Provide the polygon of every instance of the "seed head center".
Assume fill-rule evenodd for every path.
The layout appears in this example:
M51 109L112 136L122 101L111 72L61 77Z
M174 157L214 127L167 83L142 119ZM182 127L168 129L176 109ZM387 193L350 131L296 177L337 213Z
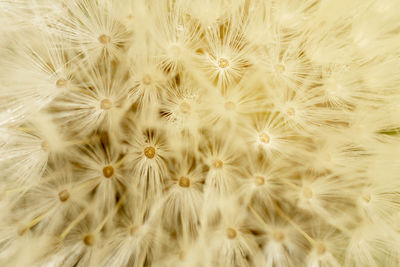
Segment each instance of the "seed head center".
M235 229L231 228L227 228L226 233L227 237L230 239L234 239L237 235L237 233Z
M58 193L59 199L61 202L65 202L69 199L70 195L68 190L66 189L63 190Z
M98 38L98 40L101 44L105 45L111 42L111 37L105 34L100 35Z
M226 101L224 105L225 109L231 111L229 110L234 110L236 106L235 103L234 103L231 101Z
M260 137L259 137L261 141L262 142L266 144L269 144L271 139L270 138L268 134L264 133L260 134Z
M84 236L83 241L86 246L92 246L94 243L94 236L90 234L88 234Z
M295 109L291 107L287 109L287 114L290 116L294 116L295 114Z
M229 61L225 58L220 58L218 62L219 67L221 68L225 68L229 66Z
M143 84L147 86L151 85L152 81L152 79L150 75L146 74L145 74L142 79Z
M182 102L180 105L180 109L182 113L186 114L190 113L190 111L191 107L190 107L189 103L185 102Z
M179 182L179 186L186 188L190 186L190 179L186 177L182 176L181 178L180 176Z
M138 228L137 226L132 226L131 228L130 226L129 233L132 237L136 232L137 232Z
M154 147L150 146L149 146L145 148L144 151L145 156L149 159L155 158L154 157L156 154L156 149Z
M313 194L312 190L308 187L306 187L305 189L304 187L302 194L303 192L303 196L308 199L311 199L313 195Z
M323 255L326 251L326 246L322 243L317 243L316 248L317 254L319 255Z
M180 47L178 46L180 45L174 44L172 45L171 45L169 49L170 49L170 52L173 57L178 57L180 55L181 51Z
M106 110L108 110L112 108L112 104L111 100L106 98L106 99L101 100L100 105L101 109Z
M217 169L219 169L223 167L223 161L222 161L218 159L217 159L213 161L212 166Z
M273 239L279 242L281 242L285 239L285 235L284 233L280 231L277 231L273 233Z
M60 88L60 87L64 87L67 83L67 80L62 78L58 79L56 82L56 86Z
M105 178L109 178L112 177L113 173L114 175L114 168L111 166L107 166L103 168L103 175Z
M49 150L49 146L48 142L44 141L42 141L41 145L41 149L42 147L43 151L48 152Z
M280 74L284 72L286 69L285 65L280 63L281 64L277 64L275 67L275 71Z
M265 181L264 177L260 176L256 176L254 180L254 181L256 184L256 185L260 186L264 184L265 182Z
M362 197L365 202L368 203L371 201L371 194L369 193L364 193Z

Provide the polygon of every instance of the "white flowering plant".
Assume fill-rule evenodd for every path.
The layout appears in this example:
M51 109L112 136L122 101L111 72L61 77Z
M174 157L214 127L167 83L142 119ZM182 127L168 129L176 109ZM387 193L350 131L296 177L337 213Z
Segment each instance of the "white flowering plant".
M400 8L395 0L29 0L0 0L0 219L0 267L134 266L186 267L279 267L400 266Z

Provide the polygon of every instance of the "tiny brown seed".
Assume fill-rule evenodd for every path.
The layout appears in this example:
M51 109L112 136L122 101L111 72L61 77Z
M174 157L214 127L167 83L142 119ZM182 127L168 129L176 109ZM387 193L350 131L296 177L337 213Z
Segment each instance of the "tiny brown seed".
M110 178L114 173L114 168L111 166L107 166L103 168L103 176L106 178Z
M147 146L144 150L144 153L147 158L150 159L154 158L154 157L156 154L156 149L154 147L150 146L148 148Z
M365 202L368 203L371 201L371 194L369 193L365 193L362 197Z
M143 84L147 85L148 87L152 82L152 78L149 76L151 75L145 74L142 79Z
M112 104L111 100L106 98L106 99L101 100L100 105L101 109L106 110L110 109L112 108Z
M313 195L313 194L312 190L308 187L307 187L303 189L303 196L308 199L311 199Z
M232 228L228 228L226 231L227 237L230 239L234 239L237 235L237 234L236 230Z
M186 188L190 186L190 179L186 177L182 176L181 178L180 176L179 182L179 186L184 187Z
M217 169L219 169L223 167L223 163L222 161L217 159L218 160L214 160L212 164L213 167Z
M322 255L326 252L326 246L322 243L317 243L316 248L317 254Z
M277 231L273 233L273 239L279 242L282 242L285 238L285 237L284 233L280 231Z
M270 138L268 134L264 133L263 132L260 136L261 143L262 142L266 144L269 144L270 142Z
M94 243L94 236L90 234L88 234L84 236L83 241L86 246L92 246Z
M182 113L186 114L190 113L190 109L191 109L190 105L186 102L182 102L180 105L180 109Z
M224 105L225 109L228 110L234 110L236 106L232 101L227 101Z
M264 177L260 176L256 176L255 179L255 183L259 186L263 185L265 182L265 181Z
M228 60L224 58L220 58L218 62L219 67L221 68L225 68L229 66L229 62Z
M59 199L61 202L65 202L69 199L70 195L67 189L65 189L63 190L58 193Z
M67 80L62 78L58 79L56 82L56 86L59 87L63 87L67 84Z
M105 34L100 35L98 38L98 40L101 44L105 45L111 42L111 37Z

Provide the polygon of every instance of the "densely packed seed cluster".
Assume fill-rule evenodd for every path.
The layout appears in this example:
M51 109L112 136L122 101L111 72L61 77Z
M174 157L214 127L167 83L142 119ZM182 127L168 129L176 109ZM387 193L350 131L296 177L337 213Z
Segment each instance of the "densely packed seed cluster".
M289 266L333 267L346 266L400 266L400 140L397 134L400 123L400 11L395 0L58 0L0 0L0 179L0 267L100 266L109 267L132 266L185 266L189 267L228 266L284 267Z

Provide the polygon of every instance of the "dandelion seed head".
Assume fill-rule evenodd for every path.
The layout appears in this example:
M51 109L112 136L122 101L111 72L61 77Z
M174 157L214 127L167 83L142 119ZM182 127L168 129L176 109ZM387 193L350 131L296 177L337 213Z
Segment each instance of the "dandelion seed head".
M394 0L349 1L345 0L329 1L166 0L130 1L83 0L63 1L40 0L26 8L27 1L0 1L0 34L0 166L2 173L0 188L0 266L181 266L399 266L400 167L397 160L400 149L400 62L399 37L400 13Z

